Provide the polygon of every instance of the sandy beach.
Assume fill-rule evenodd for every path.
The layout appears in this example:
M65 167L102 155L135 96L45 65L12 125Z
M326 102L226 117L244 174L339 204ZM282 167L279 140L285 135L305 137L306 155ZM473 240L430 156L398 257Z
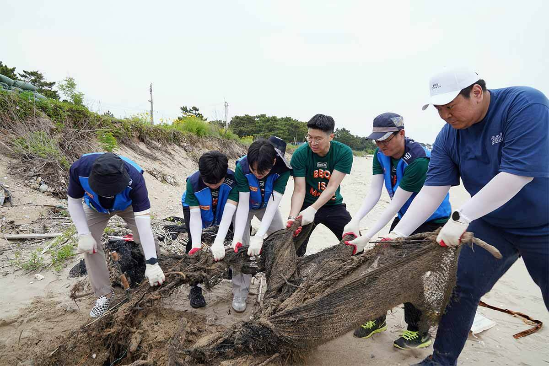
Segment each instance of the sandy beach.
M20 354L35 338L60 335L88 321L88 313L94 299L90 297L80 301L78 306L68 299L69 288L77 281L67 277L71 264L59 273L48 270L40 272L46 278L39 282L33 279L34 273L10 270L9 260L13 257L13 245L0 238L0 248L2 252L2 267L0 305L0 364L4 365L17 363L1 361L14 352ZM516 340L511 335L530 328L519 319L485 308L480 308L480 313L497 323L495 327L469 338L459 361L459 365L548 365L548 314L538 288L529 277L523 261L519 260L483 300L489 304L521 312L544 322L544 326L538 333ZM388 314L388 330L367 340L354 338L351 332L311 350L304 358L304 365L407 365L418 362L431 352L431 347L422 350L408 351L399 351L391 345L405 326L402 307L397 307ZM255 283L248 300L249 307L242 315L230 311L231 296L230 281L225 281L204 295L209 305L202 309L191 309L187 297L188 289L182 289L168 299L163 300L163 306L185 311L194 312L203 316L212 324L227 326L241 320L247 320L251 314L256 295ZM372 173L372 157L355 157L351 174L344 179L342 186L342 195L352 216L360 206L367 191ZM145 174L154 217L181 216L180 197L184 187L166 185ZM165 159L160 162L137 156L134 152L128 150L120 152L141 162L145 169L155 166L177 174L179 181L196 169L190 159L171 161ZM307 255L316 252L339 241L327 228L321 226L316 228L310 240ZM57 204L62 201L22 188L14 189L17 204L32 200ZM368 227L388 204L389 198L385 190L378 205L361 223L362 228ZM0 214L8 219L15 218L21 222L32 220L33 210L16 213L13 209L1 208ZM451 204L456 208L469 197L463 187L454 187L451 192ZM290 180L281 205L281 213L284 219L288 215L293 186ZM0 176L4 176L5 168L0 165ZM387 233L389 227L385 227L380 235ZM71 263L78 262L78 255ZM435 336L435 328L430 331Z

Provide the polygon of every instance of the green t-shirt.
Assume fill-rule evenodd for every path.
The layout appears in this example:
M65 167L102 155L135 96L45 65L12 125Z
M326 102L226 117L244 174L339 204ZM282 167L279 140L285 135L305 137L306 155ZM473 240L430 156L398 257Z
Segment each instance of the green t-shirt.
M247 179L243 172L240 164L237 164L235 171L235 180L236 178L238 192L250 192L249 184ZM285 191L290 175L290 169L280 174L279 178L275 179L273 190L283 195ZM269 175L259 181L260 187L262 193L262 198L264 195L264 189L265 183Z
M325 189L334 170L347 174L350 174L353 161L353 154L351 148L344 144L337 141L331 141L329 152L323 158L313 152L306 142L296 149L292 156L291 163L294 177L305 177L306 183L306 193L304 202L308 204L313 204ZM343 199L340 193L340 187L338 187L334 195L325 205L334 205L341 204Z
M199 202L194 193L193 188L191 184L186 183L186 193L185 202L188 206L193 207L200 206ZM212 208L213 212L216 212L219 192L219 188L215 190L211 190L212 198ZM236 185L230 192L228 196L228 200L232 200L236 202L238 201L238 191Z
M429 158L417 158L409 165L405 169L401 180L399 186L403 190L414 193L418 193L424 185L429 164ZM373 162L373 175L379 174L383 174L384 170L377 157L378 147L374 153ZM401 159L395 159L390 157L392 168L392 179L396 179L395 171L400 160Z

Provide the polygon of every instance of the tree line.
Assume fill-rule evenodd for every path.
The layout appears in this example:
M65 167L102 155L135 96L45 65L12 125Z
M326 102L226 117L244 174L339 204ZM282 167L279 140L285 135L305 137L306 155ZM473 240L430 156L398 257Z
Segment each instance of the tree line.
M299 121L290 117L284 117L268 116L264 114L254 116L246 115L233 117L229 126L232 132L240 137L251 136L255 139L260 138L267 138L273 135L278 136L289 143L298 144L305 142L305 137L307 133L307 123ZM351 134L351 132L345 128L336 128L334 140L344 143L356 151L365 151L368 153L373 153L377 146L371 141L359 136Z

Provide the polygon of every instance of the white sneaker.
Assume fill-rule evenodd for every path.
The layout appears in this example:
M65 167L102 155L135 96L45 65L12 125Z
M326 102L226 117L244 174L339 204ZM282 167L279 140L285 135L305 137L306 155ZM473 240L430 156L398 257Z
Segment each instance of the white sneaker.
M245 311L246 309L246 297L234 296L232 303L232 307L235 311L240 313Z
M114 295L114 291L112 289L110 295L111 296L104 295L98 298L96 301L94 306L90 312L90 316L94 318L100 317L102 315L109 309L110 302Z

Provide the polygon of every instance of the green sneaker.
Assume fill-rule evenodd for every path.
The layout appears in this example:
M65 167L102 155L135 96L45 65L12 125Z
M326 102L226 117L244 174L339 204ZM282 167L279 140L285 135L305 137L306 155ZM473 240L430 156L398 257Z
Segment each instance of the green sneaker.
M354 331L354 336L358 338L362 338L366 339L370 337L374 334L382 332L387 330L386 320L375 319L375 320L368 321L362 325Z
M423 348L428 347L431 343L431 336L427 333L421 334L417 331L413 331L405 330L400 338L394 341L393 345L397 348L405 350L408 349L419 348Z

